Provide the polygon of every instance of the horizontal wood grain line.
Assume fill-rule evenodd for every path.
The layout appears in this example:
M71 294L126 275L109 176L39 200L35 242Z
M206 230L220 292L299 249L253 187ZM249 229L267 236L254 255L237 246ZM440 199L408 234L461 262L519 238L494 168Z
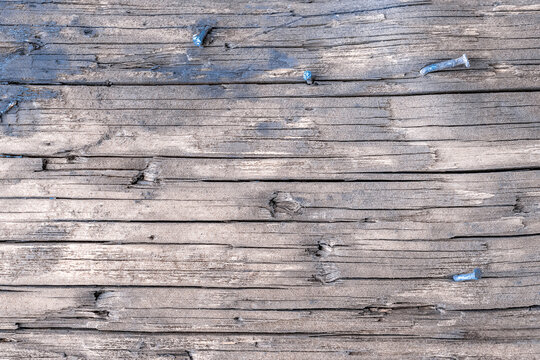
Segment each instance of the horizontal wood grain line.
M305 82L298 80L293 80L251 81L247 80L240 82L217 81L213 82L182 82L173 80L169 81L156 81L151 83L137 82L126 82L106 80L107 81L95 82L67 81L50 81L46 82L32 81L9 81L1 82L0 85L5 86L36 86L59 87L66 86L87 88L100 87L113 88L118 87L135 87L154 88L170 86L181 86L190 87L207 86L258 85L262 86L275 85L305 86ZM314 95L265 95L256 98L279 99L284 98L355 98L359 97L376 98L383 96L388 97L410 97L436 95L496 94L513 93L535 93L540 91L540 87L532 83L528 86L523 86L515 85L506 87L494 88L454 88L453 90L439 89L428 85L427 87L434 90L425 90L417 89L405 92L398 92L390 90L385 90L378 92L361 92L357 94L350 94L340 93L336 94L330 93L326 94L318 93ZM331 86L335 84L344 85L350 83L350 85L367 85L374 87L381 81L391 81L400 82L405 78L400 78L375 80L358 78L348 79L331 78L317 81L317 85L322 86ZM246 99L255 98L250 96L239 96L239 98ZM220 99L218 96L213 99Z
M420 340L446 340L450 339L454 341L471 340L476 340L476 334L465 335L455 334L455 332L450 332L450 334L433 334L419 335L413 334L409 335L398 331L394 332L387 332L383 334L368 334L360 332L327 332L323 331L315 332L261 332L253 331L245 332L223 331L219 332L205 331L200 332L194 331L183 332L183 331L156 332L152 331L138 331L132 330L128 331L110 330L99 330L99 333L125 335L129 334L138 335L183 335L212 335L228 337L233 335L244 336L286 336L288 335L306 337L325 337L332 336L337 338L348 336L361 336L367 339L378 339L382 338L399 339L403 339L412 338ZM538 328L525 330L517 329L511 334L516 337L506 336L502 335L502 331L511 329L502 329L501 333L497 336L487 336L480 339L485 340L510 342L511 340L518 341L534 341ZM57 331L70 332L76 334L83 332L87 332L91 330L68 327L58 327ZM21 325L21 330L31 331L40 330L54 333L55 328L39 327L25 327Z

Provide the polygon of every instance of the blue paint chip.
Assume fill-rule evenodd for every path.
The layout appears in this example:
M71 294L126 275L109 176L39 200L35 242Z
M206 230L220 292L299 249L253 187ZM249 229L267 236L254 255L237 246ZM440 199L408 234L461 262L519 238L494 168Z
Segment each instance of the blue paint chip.
M470 63L465 53L460 58L452 59L437 63L429 65L425 67L420 70L420 74L423 76L429 73L455 67L459 65L463 65L467 68L470 68Z
M477 268L476 268L470 273L454 275L452 279L456 282L468 281L473 280L478 280L482 277L482 273L481 269Z
M212 27L207 25L207 26L204 27L199 34L197 34L193 35L192 39L194 44L199 47L203 47L203 45L205 38L212 28Z
M303 78L305 81L309 81L312 80L312 72L308 70L307 70L306 71L305 70L303 74Z
M203 38L202 40L200 34L196 34L194 35L193 36L193 42L196 46L201 47L203 42Z

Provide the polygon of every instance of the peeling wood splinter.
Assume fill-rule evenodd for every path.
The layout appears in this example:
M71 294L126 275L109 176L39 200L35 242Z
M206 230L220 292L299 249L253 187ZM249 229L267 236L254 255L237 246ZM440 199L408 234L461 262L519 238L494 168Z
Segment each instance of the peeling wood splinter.
M443 70L448 68L452 68L461 65L465 65L466 69L470 67L470 63L465 53L461 57L429 65L425 67L420 70L420 74L423 76L431 72Z
M477 268L470 273L454 275L452 279L456 282L459 282L473 280L478 280L482 277L482 273L481 269Z
M203 44L205 39L208 34L212 29L212 27L207 25L208 26L205 26L199 34L194 34L193 37L193 41L195 45L199 47L203 47Z

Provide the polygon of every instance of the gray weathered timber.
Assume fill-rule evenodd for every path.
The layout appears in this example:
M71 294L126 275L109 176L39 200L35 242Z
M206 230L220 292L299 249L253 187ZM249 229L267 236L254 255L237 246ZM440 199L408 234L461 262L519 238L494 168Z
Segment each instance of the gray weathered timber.
M447 299L458 303L459 309L452 310L453 304L424 305L425 299L389 292L395 289L397 281L357 281L344 287L343 300L338 303L333 297L335 290L300 287L296 289L243 289L237 290L213 289L143 288L134 289L116 288L30 288L9 287L2 299L11 317L0 318L0 327L5 330L63 329L165 333L213 333L226 332L234 334L290 334L383 336L388 335L429 339L486 340L504 337L508 340L534 340L540 315L538 309L530 305L535 299L518 299L514 296L521 286L509 286L509 281L492 281L484 289L507 289L512 293L506 300L501 297L501 304L461 304L463 293L457 285L445 292L439 293L439 300ZM403 286L403 290L414 294L438 283L417 281ZM514 332L509 333L499 327L506 317L513 317ZM389 294L384 303L375 296ZM46 310L39 304L44 301L49 302ZM487 292L492 296L498 296L494 290ZM489 301L487 296L481 296L479 300ZM514 305L510 308L500 307L510 304ZM15 315L18 323L12 321ZM528 286L530 281L521 285Z
M538 217L538 200L540 195L536 187L540 178L540 171L498 172L489 175L473 174L431 175L435 180L341 182L337 183L321 182L230 182L154 181L140 180L121 183L113 175L111 184L107 184L108 177L89 177L77 176L72 179L65 176L37 179L22 179L16 183L6 179L0 191L4 205L0 220L9 221L14 220L27 221L56 220L193 221L258 221L267 220L342 221L359 221L371 218L375 221L426 220L463 222L470 216L476 215L478 219L490 219L496 217L517 217L524 219ZM274 200L279 193L289 196L289 200ZM503 181L511 183L512 187L500 186Z
M4 258L0 273L3 283L21 285L79 285L83 284L156 285L239 287L269 287L317 285L366 278L400 278L405 280L419 278L444 280L457 272L482 266L486 277L512 277L516 279L534 277L539 270L539 254L530 251L538 241L538 237L531 236L512 240L512 245L505 245L513 238L503 238L496 242L486 243L477 242L471 245L471 249L459 250L459 241L447 243L441 241L424 250L417 250L418 243L399 246L390 241L378 241L389 250L380 250L364 244L337 244L335 251L322 258L312 254L317 251L317 244L312 245L266 248L237 248L226 245L148 245L136 244L114 245L92 244L4 244L1 251ZM442 280L439 285L454 289L462 284L452 285ZM532 298L538 299L538 291ZM475 286L467 284L467 288Z
M47 169L62 169L57 163L70 159L65 169L74 170L87 164L91 167L107 169L145 168L152 159L133 159L133 157L166 157L162 171L181 179L337 179L355 179L368 172L475 170L537 167L540 162L540 127L538 121L540 98L537 92L515 93L430 95L420 96L341 97L343 91L354 91L338 85L309 86L298 85L229 85L225 88L217 86L101 87L60 86L46 87L2 87L4 97L20 97L18 109L7 116L1 127L5 135L0 145L0 153L37 157L60 157L65 159L48 159ZM91 156L108 157L101 160L87 158ZM311 96L311 88L317 89Z
M532 0L489 2L479 0L283 1L70 0L48 1L0 0L0 301L0 359L149 359L211 360L446 359L538 359L540 355L540 101L540 6ZM420 76L422 66L467 53L472 65ZM456 283L451 277L478 268L484 273L479 281ZM191 37L205 26L213 27L202 48L195 47ZM309 68L316 82L307 86L301 75Z
M385 336L347 335L327 334L323 335L295 334L282 334L278 335L266 334L173 334L159 333L70 331L66 329L52 333L50 330L28 330L22 329L16 332L3 332L2 357L6 359L21 358L60 359L64 358L80 359L91 358L137 359L222 360L252 359L257 360L281 359L290 360L306 359L323 360L330 358L342 360L361 359L389 359L448 358L473 358L495 360L508 358L508 354L521 359L535 359L540 349L536 340L515 341L483 339L464 340L456 339L461 333L443 339L405 337L389 333Z
M538 88L538 32L537 3L533 1L514 1L512 5L478 1L428 1L408 0L360 1L349 0L336 3L320 1L298 2L274 1L254 4L244 1L201 1L197 3L171 1L165 2L131 1L129 6L120 0L97 4L85 2L56 2L29 3L18 1L3 1L0 21L3 27L0 45L3 49L2 77L11 82L30 83L155 83L242 83L303 82L302 75L305 68L310 68L317 76L317 81L344 80L366 81L373 92L448 91ZM430 76L428 81L417 72L431 62L459 56L464 52L469 54L472 64L471 71L450 71ZM209 23L214 25L207 47L197 49L191 41L197 26Z

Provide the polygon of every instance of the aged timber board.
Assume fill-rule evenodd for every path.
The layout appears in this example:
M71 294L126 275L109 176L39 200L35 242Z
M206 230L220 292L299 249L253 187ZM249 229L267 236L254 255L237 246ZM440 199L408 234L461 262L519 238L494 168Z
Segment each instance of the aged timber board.
M540 5L532 0L491 1L471 0L289 1L61 0L0 0L0 359L235 359L540 359ZM432 62L456 57L466 52L472 66L420 76L419 69ZM478 281L453 282L452 275L481 268L484 276ZM191 36L207 24L213 27L202 48L194 46ZM312 71L316 83L310 86L301 78L304 70Z

